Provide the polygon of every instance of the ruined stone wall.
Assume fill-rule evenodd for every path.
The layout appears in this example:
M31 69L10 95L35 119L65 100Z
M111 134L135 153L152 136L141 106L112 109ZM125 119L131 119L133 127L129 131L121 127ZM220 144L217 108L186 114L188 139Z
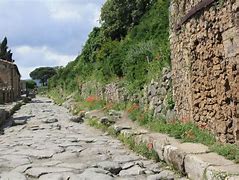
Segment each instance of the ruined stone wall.
M12 63L2 60L0 60L0 104L11 102L17 99L20 95L20 75L16 65Z
M220 141L232 143L239 142L239 51L239 0L219 0L208 3L204 0L172 0L170 10L170 35L172 67L173 89L174 97L176 104L176 111L181 121L194 121L202 128L206 128L210 130L217 136Z
M20 78L20 74L17 72L16 67L15 65L15 68L12 69L12 86L13 90L11 91L13 91L13 95L12 95L13 97L14 102L21 94L21 89Z
M109 102L131 102L140 104L141 109L152 113L156 117L166 116L168 120L175 120L175 114L173 108L173 103L171 100L172 89L171 82L171 72L169 68L164 68L161 75L158 78L152 79L150 83L144 85L144 89L133 95L130 93L122 82L113 82L109 84L103 85L98 82L92 81L87 82L80 85L80 93L81 97L86 98L90 96L95 96L99 98L103 99Z

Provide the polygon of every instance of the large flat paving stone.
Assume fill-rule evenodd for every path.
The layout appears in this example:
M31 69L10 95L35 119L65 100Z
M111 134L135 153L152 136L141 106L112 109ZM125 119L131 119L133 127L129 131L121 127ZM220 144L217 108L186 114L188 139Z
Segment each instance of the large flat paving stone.
M27 175L31 177L38 178L42 175L52 173L70 172L73 171L73 170L69 168L57 167L34 167L32 168L27 170L26 173Z
M10 172L2 172L0 175L0 179L3 180L27 180L26 176L23 174L18 172L12 171Z

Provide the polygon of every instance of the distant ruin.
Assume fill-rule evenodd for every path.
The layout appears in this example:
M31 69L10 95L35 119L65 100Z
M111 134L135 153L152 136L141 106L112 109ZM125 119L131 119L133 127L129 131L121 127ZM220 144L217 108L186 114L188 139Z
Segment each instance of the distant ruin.
M221 142L235 143L239 142L239 0L195 0L191 1L187 0L172 0L170 10L170 40L171 48L172 70L173 87L174 97L176 104L176 111L181 121L193 121L197 123L199 127L208 129L214 133Z
M17 65L12 62L0 59L0 104L3 104L15 101L16 99L20 97L21 92L20 87L20 75Z

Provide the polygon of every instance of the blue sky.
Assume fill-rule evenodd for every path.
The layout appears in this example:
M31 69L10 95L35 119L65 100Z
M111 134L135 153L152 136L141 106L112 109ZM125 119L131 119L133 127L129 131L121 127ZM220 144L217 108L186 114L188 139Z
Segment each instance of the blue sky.
M29 73L37 67L48 66L56 66L65 65L70 61L74 60L75 58L80 52L89 33L94 26L99 26L99 19L100 9L105 0L0 0L0 21L1 25L0 32L0 39L7 35L8 40L8 44L13 53L13 58L15 59L21 73L23 79L29 78Z

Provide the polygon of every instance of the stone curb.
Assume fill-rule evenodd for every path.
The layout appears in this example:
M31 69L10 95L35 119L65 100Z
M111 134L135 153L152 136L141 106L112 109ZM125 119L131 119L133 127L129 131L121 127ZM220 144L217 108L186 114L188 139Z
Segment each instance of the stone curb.
M0 105L0 127L7 123L8 119L15 113L16 109L20 108L21 106L25 104L23 100L19 100L21 101L13 102L12 104L8 105Z
M118 133L126 137L133 137L137 144L144 143L153 145L153 148L157 153L161 161L165 161L168 165L172 166L190 179L197 180L239 180L239 164L236 164L232 161L225 159L224 157L210 151L208 147L202 144L192 143L182 143L175 139L165 134L157 133L152 133L140 128L124 129L124 125L117 124L109 127L112 127L119 132ZM93 117L97 118L100 124L100 117L93 114ZM89 114L87 118L90 118Z

